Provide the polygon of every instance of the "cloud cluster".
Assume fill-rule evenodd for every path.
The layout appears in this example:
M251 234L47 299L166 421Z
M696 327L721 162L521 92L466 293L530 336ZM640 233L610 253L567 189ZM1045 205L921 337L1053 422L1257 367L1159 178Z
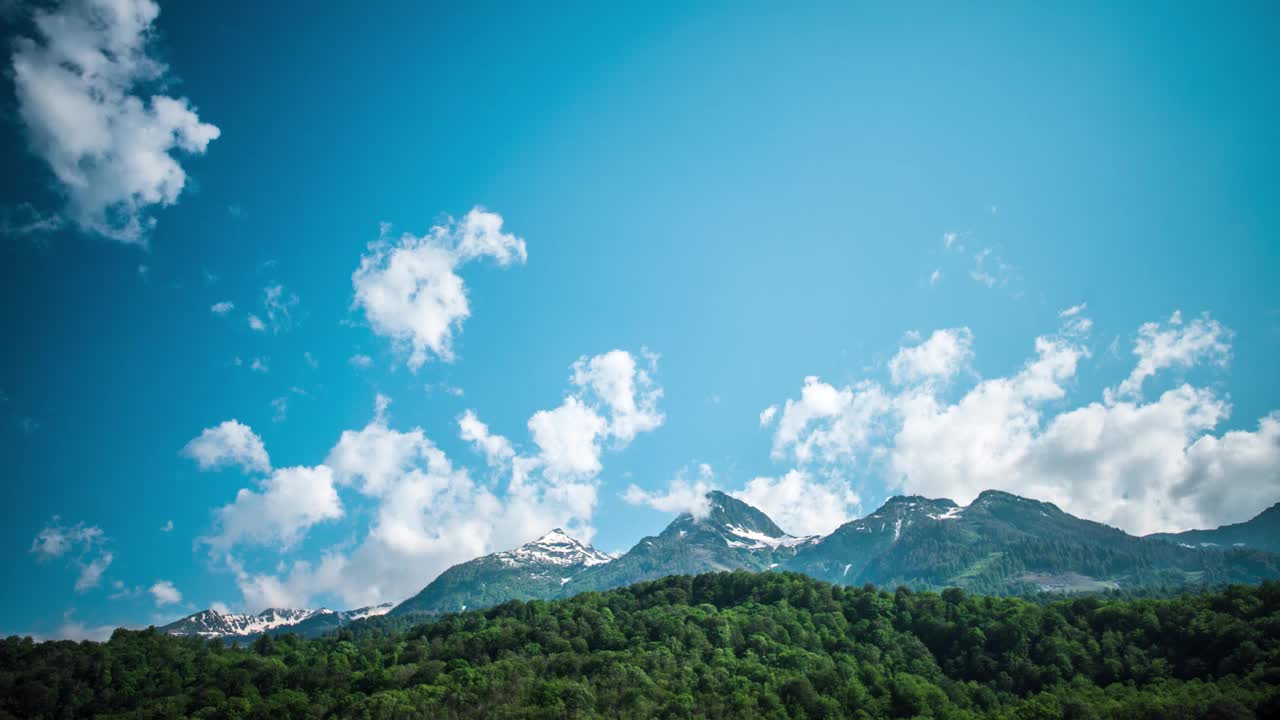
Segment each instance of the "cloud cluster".
M510 440L493 432L471 409L459 417L459 433L506 482L497 486L476 481L466 469L455 464L419 427L401 431L391 426L388 399L378 395L373 419L362 428L343 432L320 466L277 469L255 489L241 489L234 502L217 510L218 531L204 541L234 571L247 608L306 605L319 596L335 596L351 607L405 598L449 566L495 550L514 547L558 526L587 539L593 531L589 524L596 505L600 457L607 443L617 449L663 421L656 404L662 392L653 379L655 357L643 368L627 352L615 351L579 360L573 367L569 392L557 409L535 413L528 424L532 441L530 452L522 452ZM265 546L286 549L296 546L313 526L346 516L341 492L351 492L374 507L366 534L354 547L329 547L317 561L298 560L273 572L252 572L238 555L238 547Z
M504 267L527 259L525 241L515 235L502 232L503 218L476 206L460 220L449 219L420 237L407 233L394 241L388 237L389 226L383 225L381 238L369 245L352 277L355 294L353 306L361 309L374 332L390 339L407 357L408 366L415 371L433 356L447 362L453 359L453 336L471 312L464 283L457 271L465 263L488 257Z
M892 391L871 380L840 389L807 377L798 400L787 400L774 436L775 457L790 458L801 472L878 479L890 489L967 502L986 488L1000 489L1049 500L1072 512L1139 533L1205 527L1244 520L1280 496L1280 414L1262 418L1255 431L1231 431L1216 437L1211 432L1230 416L1230 404L1210 389L1181 384L1150 400L1142 397L1142 382L1164 369L1207 363L1222 365L1229 356L1229 332L1207 316L1184 324L1176 313L1167 325L1149 323L1140 328L1135 349L1138 364L1117 390L1107 389L1100 401L1058 411L1081 361L1089 357L1086 341L1091 324L1080 306L1062 312L1063 326L1057 333L1036 338L1034 355L1008 376L982 379L952 400L937 379L952 378L969 363L971 336L965 328L935 332L929 341L898 353L889 369L898 387Z
M187 99L158 94L144 97L146 87L162 81L168 68L146 52L160 8L151 0L67 0L54 8L33 13L38 39L18 38L12 57L12 69L19 112L33 150L47 163L69 200L67 213L81 228L123 242L145 244L147 231L155 224L150 211L155 207L175 204L188 179L174 152L201 154L220 133L219 128L201 121Z
M100 585L103 574L114 560L114 554L105 547L109 540L98 526L86 526L83 522L68 526L58 516L54 516L48 524L37 534L30 549L40 563L65 557L71 557L79 572L74 587L77 592L84 592Z

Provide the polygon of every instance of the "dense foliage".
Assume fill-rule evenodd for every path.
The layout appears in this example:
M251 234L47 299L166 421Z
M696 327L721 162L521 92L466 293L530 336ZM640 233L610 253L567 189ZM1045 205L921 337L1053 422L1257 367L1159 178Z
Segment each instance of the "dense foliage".
M107 643L38 642L14 637L0 642L0 718L108 717L144 718L433 717L567 718L584 717L756 718L915 717L962 718L1240 718L1280 716L1280 583L1231 587L1217 593L1168 599L1121 600L1085 597L1048 602L973 596L955 588L936 594L899 589L896 593L829 585L797 574L737 572L668 578L612 591L553 601L510 602L487 610L451 615L401 631L405 617L352 625L327 638L263 637L247 649L146 631L118 631Z

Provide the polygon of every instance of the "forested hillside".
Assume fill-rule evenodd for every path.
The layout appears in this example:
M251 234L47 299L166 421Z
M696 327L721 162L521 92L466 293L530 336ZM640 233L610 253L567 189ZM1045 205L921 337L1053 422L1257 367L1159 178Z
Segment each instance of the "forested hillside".
M908 718L1244 718L1280 716L1280 583L1231 587L1222 592L1174 599L1112 600L1085 597L1051 602L972 596L954 588L938 594L837 587L795 574L736 572L676 577L564 600L517 602L441 618L403 631L390 630L407 619L381 618L352 625L325 639L264 636L246 648L146 631L119 631L106 643L39 642L13 637L0 642L0 717L239 718L368 717L629 718Z

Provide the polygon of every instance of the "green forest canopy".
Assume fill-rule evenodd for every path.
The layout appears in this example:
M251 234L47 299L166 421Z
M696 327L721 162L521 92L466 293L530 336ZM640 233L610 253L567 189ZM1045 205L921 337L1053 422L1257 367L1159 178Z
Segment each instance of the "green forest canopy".
M121 718L413 718L843 718L1227 718L1280 717L1280 583L1229 587L1219 592L1168 599L1073 598L1048 602L969 595L955 588L938 593L836 587L798 574L738 572L675 577L557 601L514 602L409 626L407 620L361 623L322 639L265 636L246 648L144 631L117 630L108 643L45 642L13 637L0 641L0 718L116 717Z

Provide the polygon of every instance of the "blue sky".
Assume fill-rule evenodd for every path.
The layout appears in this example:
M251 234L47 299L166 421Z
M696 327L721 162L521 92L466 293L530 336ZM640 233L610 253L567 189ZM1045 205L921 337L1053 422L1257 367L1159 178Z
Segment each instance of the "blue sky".
M333 606L401 599L451 563L529 539L560 523L610 552L658 530L708 486L739 493L796 533L822 532L908 491L968 501L980 489L1001 486L1140 533L1239 521L1280 499L1280 88L1272 80L1278 15L1267 5L569 7L376 5L358 12L292 4L124 4L136 12L103 16L92 2L56 5L41 18L95 20L73 37L66 23L33 23L33 9L5 5L6 85L0 107L3 333L10 349L0 357L2 632L93 637L102 627L166 621L213 604L256 611L269 601ZM90 62L63 87L42 73L88 47ZM459 434L467 411L487 427L488 453ZM76 106L75 99L106 87L105 102ZM421 287L443 304L413 305Z

